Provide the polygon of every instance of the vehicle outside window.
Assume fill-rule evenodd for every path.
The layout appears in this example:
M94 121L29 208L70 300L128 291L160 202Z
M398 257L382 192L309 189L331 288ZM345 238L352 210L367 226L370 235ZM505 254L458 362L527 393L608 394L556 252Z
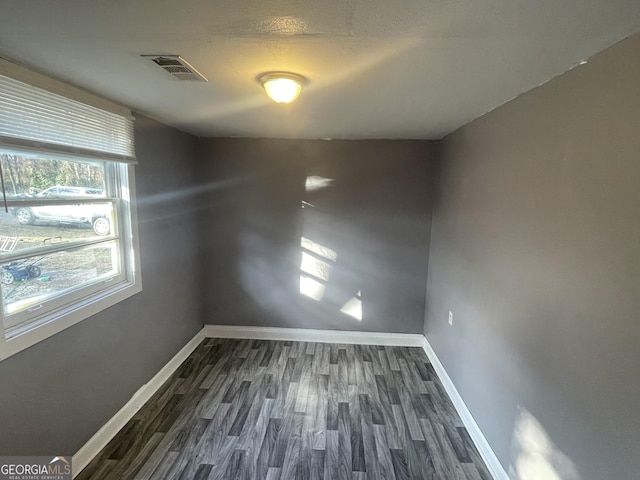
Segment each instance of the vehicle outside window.
M62 224L72 224L80 226L91 226L96 234L101 236L108 235L111 230L111 205L105 204L51 205L44 204L37 206L27 206L11 209L11 213L15 216L18 222L23 225L33 225L37 223ZM102 189L68 186L54 186L43 190L34 195L20 194L21 198L48 199L64 199L75 198L80 199L84 197L93 199L105 196Z

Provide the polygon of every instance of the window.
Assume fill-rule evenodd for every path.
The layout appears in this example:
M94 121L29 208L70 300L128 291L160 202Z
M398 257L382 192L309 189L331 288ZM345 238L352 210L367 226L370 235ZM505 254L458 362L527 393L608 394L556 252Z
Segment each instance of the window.
M2 327L0 339L0 360L5 358L134 294L141 290L139 267L137 263L137 240L134 208L134 171L133 122L129 111L0 59L0 170L2 210L0 214L0 280Z

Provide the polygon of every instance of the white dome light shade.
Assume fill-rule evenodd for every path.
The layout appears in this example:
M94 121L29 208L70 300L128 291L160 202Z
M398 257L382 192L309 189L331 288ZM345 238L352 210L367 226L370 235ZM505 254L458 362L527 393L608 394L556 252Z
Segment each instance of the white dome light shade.
M303 86L306 82L304 77L295 74L283 72L274 72L261 75L259 79L269 97L275 102L285 104L293 102L299 95Z
M269 97L277 103L290 103L296 99L301 91L301 85L290 79L283 79L277 79L269 80L264 83L264 87Z

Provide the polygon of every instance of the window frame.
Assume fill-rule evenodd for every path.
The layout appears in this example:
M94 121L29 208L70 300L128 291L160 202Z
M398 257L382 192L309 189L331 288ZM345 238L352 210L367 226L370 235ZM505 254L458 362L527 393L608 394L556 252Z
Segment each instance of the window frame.
M84 294L67 302L54 310L43 315L35 315L29 322L5 330L3 306L0 302L0 312L2 312L2 335L0 335L0 361L9 357L86 319L108 308L117 304L142 291L142 282L140 272L140 264L138 240L137 213L133 199L135 199L135 173L133 165L123 165L127 170L129 189L129 194L119 200L124 204L122 209L128 208L130 213L123 216L129 218L119 218L118 222L122 227L121 236L122 254L128 257L123 259L123 265L125 269L123 280L108 287L86 292L86 288L93 290L91 285L78 291ZM105 279L97 284L107 284L112 283Z
M9 327L5 327L4 301L0 303L1 332L0 337L0 361L5 359L82 321L142 291L138 235L135 180L135 157L118 159L111 155L106 157L97 152L78 151L78 155L62 153L68 160L105 162L105 197L75 199L71 197L52 199L7 200L7 206L25 206L29 204L63 205L111 203L113 207L113 226L115 234L101 240L74 241L61 243L59 247L25 249L24 254L18 250L0 259L0 263L5 264L9 258L27 257L35 252L40 252L75 251L95 245L107 245L111 242L115 242L119 257L120 272L111 277L85 282L41 303L47 307L40 311L40 307L32 308L30 314L23 315L28 309L11 314L29 318ZM93 107L125 115L128 110L70 86L30 71L0 58L0 74ZM60 152L55 148L49 150L45 144L28 145L21 139L7 141L0 138L0 150L23 150L27 153L41 153L44 159L48 154L60 157Z

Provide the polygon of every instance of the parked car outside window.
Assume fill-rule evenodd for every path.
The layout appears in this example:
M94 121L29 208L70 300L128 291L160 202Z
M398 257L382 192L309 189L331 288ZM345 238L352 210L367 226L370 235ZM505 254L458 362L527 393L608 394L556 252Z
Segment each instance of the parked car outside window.
M36 223L70 224L79 225L90 225L96 234L102 236L109 235L111 231L112 206L110 203L100 204L90 203L90 204L56 205L20 206L12 208L11 212L21 225L32 225ZM25 197L57 199L84 198L94 199L105 195L101 189L69 186L52 186L36 194Z

